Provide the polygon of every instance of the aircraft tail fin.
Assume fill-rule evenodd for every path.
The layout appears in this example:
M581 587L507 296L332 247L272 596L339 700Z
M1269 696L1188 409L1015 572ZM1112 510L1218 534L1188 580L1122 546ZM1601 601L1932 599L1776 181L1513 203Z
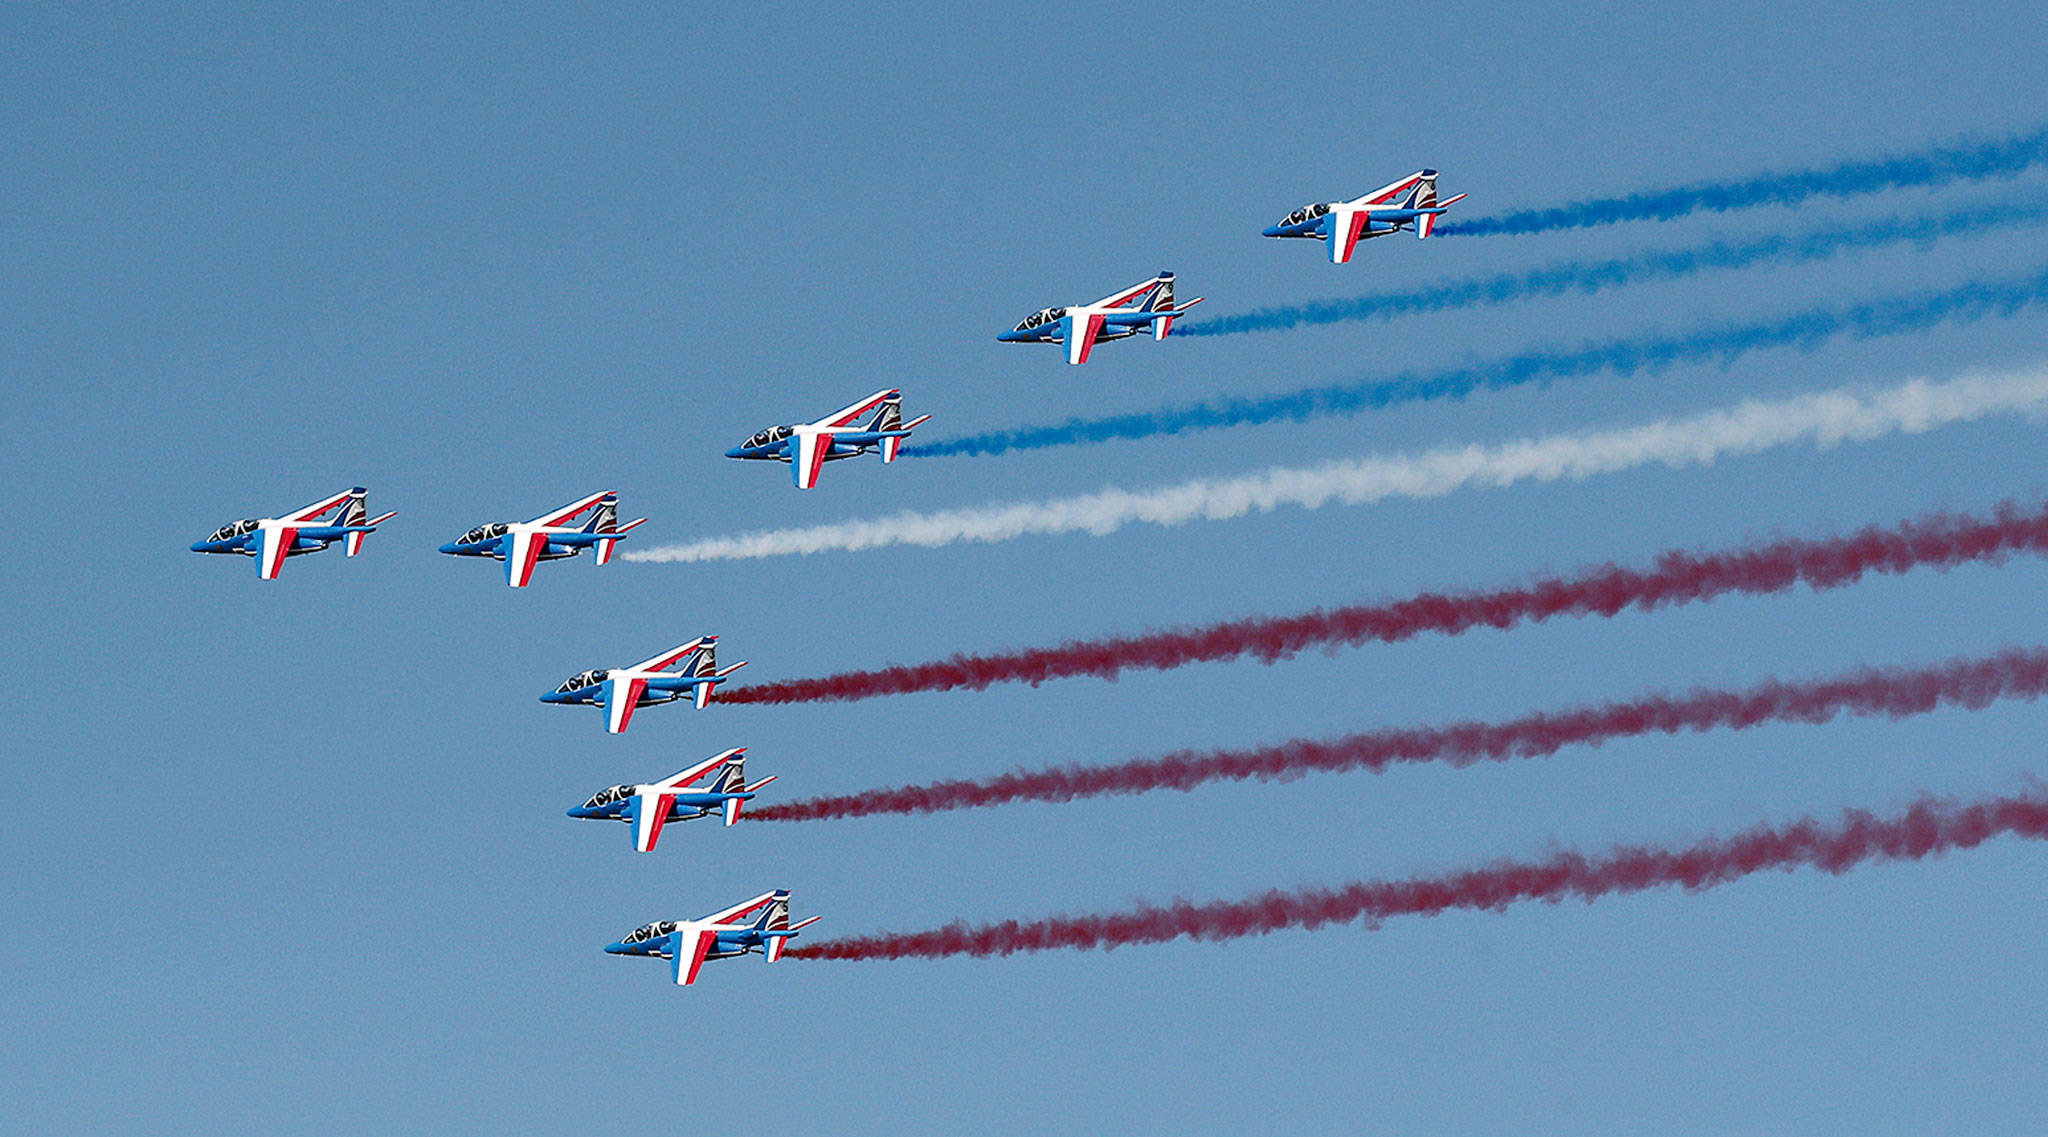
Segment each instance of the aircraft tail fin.
M583 533L609 533L616 532L618 528L618 499L616 493L608 493L599 502L596 509L582 528Z
M1174 274L1169 271L1162 271L1156 279L1157 283L1139 306L1141 311L1170 311L1175 307L1174 298Z
M331 524L342 527L373 527L395 515L395 510L371 519L367 514L366 499L366 488L358 486L353 488ZM366 532L351 532L344 535L343 543L346 556L353 557L360 551Z
M892 435L879 440L878 448L882 463L890 463L895 460L904 436L931 417L927 414L905 424L901 409L901 396L897 395L886 400L867 429L872 432L888 432L903 431L903 435Z
M1418 180L1405 201L1401 203L1401 208L1412 209L1422 209L1433 208L1437 203L1437 171L1429 169L1421 171Z
M733 793L744 792L746 781L744 772L745 754L744 749L723 762L709 787L711 793Z

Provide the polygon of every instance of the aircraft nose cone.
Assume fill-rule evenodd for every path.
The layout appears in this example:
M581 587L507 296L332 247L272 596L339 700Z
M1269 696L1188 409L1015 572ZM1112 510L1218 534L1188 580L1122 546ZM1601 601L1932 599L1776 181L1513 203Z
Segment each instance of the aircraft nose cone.
M541 702L548 703L559 703L563 701L560 692L552 692L552 691L539 696Z
M453 555L458 553L458 545L454 542L448 542L438 548L441 553Z
M612 954L628 954L625 944L621 941L616 941L605 946L603 950L607 953Z
M741 458L743 447L735 446L725 451L724 456L731 458Z
M1280 226L1275 225L1266 227L1262 232L1262 235L1268 237L1276 237L1280 235L1281 231Z
M199 552L203 552L207 542L195 542L188 546L190 551Z

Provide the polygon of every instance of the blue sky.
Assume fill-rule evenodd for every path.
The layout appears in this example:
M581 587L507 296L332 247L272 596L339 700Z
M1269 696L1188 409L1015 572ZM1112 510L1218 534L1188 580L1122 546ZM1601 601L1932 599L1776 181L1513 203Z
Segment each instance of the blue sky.
M522 519L597 488L617 488L647 543L1614 425L1841 386L2041 366L2044 314L1399 406L1357 417L991 457L834 465L813 493L718 455L750 432L898 385L933 437L1308 385L1742 319L2039 268L2048 249L2037 227L1500 307L1278 333L1107 344L1084 368L993 337L1041 305L1088 300L1166 267L1216 315L1548 263L2041 193L2045 178L1539 236L1369 242L1348 267L1256 233L1303 202L1358 194L1428 164L1473 215L2040 127L2048 27L2005 6L1361 9L1309 4L1270 8L765 10L714 16L618 7L419 12L403 6L12 9L0 16L0 365L5 371L8 681L0 1110L19 1131L569 1132L686 1118L755 1119L801 1132L1106 1130L1444 1133L2021 1131L2043 1112L2042 848L2013 840L1931 863L1752 878L1726 887L1195 944L975 962L714 964L692 989L598 949L631 928L788 886L819 937L1428 871L1571 846L1692 838L1768 819L2018 788L2040 773L2044 706L1629 741L1538 761L832 824L676 830L655 856L561 812L609 783L655 778L734 744L785 795L1518 712L1643 691L1940 659L2048 639L2048 566L2030 558L1802 594L1174 672L828 706L648 710L623 737L536 697L580 669L629 662L707 631L758 680L1452 587L2044 495L2040 422L2008 418L1817 453L1797 447L1696 468L1161 529L710 565L548 564L525 593L432 549L478 521ZM356 558L298 557L275 583L183 547L226 520L288 509L353 483L398 516Z

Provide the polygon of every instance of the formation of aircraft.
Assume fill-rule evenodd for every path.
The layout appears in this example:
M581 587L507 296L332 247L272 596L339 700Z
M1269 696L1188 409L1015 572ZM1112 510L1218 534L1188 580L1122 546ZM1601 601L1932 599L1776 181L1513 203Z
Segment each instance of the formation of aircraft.
M540 696L544 703L602 706L606 709L608 733L623 733L637 708L672 702L691 696L700 710L707 705L716 686L747 663L743 661L719 670L715 658L717 636L703 636L626 668L588 670L570 678L554 691ZM685 659L680 671L666 670Z
M797 489L813 487L824 462L861 456L875 450L884 464L895 461L902 439L932 416L925 415L905 423L902 418L900 389L887 389L873 394L815 422L775 426L764 429L724 453L728 459L769 460L790 463ZM857 420L873 410L875 416L864 426L855 426Z
M652 852L667 823L720 815L728 827L773 776L747 783L744 747L729 749L656 782L613 785L566 812L572 817L629 824L637 852ZM790 924L788 890L776 890L692 921L655 921L604 947L607 953L668 959L676 985L693 984L704 961L761 952L771 964L781 958L788 941L821 917ZM619 524L617 494L602 490L523 523L479 524L439 549L449 555L502 560L509 587L525 588L541 561L571 558L593 548L596 565L609 564L618 542L647 518ZM903 421L900 389L883 389L818 421L768 427L725 452L728 458L789 462L797 489L812 489L825 462L877 453L884 464L895 461L902 441L932 416ZM627 668L586 670L540 698L545 703L603 706L608 733L623 733L638 708L691 698L700 710L709 703L717 686L746 663L717 667L716 636L704 636ZM368 517L365 488L355 487L282 516L234 521L189 547L195 552L253 556L261 580L274 580L287 558L323 550L339 539L350 558L359 553L364 537L396 513ZM1411 228L1422 238L1429 236L1439 215L1467 195L1438 200L1435 171L1425 169L1355 200L1307 205L1263 232L1268 237L1324 240L1333 263L1347 263L1359 241ZM1164 273L1087 305L1043 308L997 339L1006 342L1065 343L1070 365L1085 363L1095 343L1134 336L1149 327L1155 339L1165 339L1174 321L1203 300L1175 303L1173 273Z
M1437 170L1425 169L1358 198L1347 201L1315 203L1302 207L1263 231L1265 237L1325 240L1332 263L1348 263L1359 240L1385 236L1412 227L1420 239L1429 237L1439 216L1467 194L1439 201L1436 191Z
M997 336L1001 342L1066 343L1069 364L1085 364L1095 342L1132 337L1149 326L1156 340L1163 340L1169 333L1173 319L1201 302L1202 296L1176 306L1174 298L1174 273L1163 271L1155 277L1086 305L1046 307L1025 318L1015 329Z
M359 553L364 536L395 515L395 510L371 519L367 516L365 487L357 486L277 518L242 519L222 526L209 537L188 546L193 552L255 556L260 580L274 580L288 557L322 551L337 539L342 541L348 558ZM336 515L322 523L321 518L332 511Z
M737 823L743 801L751 800L763 786L775 780L774 774L750 785L745 781L743 747L728 750L655 783L615 785L597 793L579 807L567 811L570 817L624 822L632 825L635 850L648 853L655 848L663 828L669 821L688 821L722 812L726 827ZM713 775L707 786L693 789L691 785L707 775Z
M669 959L675 985L693 984L704 960L729 958L760 950L770 964L781 958L788 939L822 917L814 916L794 924L789 923L789 890L776 890L693 921L656 921L643 926L605 947L606 953ZM734 922L758 911L760 915L749 923Z
M509 586L526 587L538 562L573 557L586 548L595 548L595 564L608 565L617 541L648 519L641 518L619 525L617 494L604 490L522 524L497 522L478 525L440 548L441 553L458 556L495 558L504 562ZM570 526L569 521L589 510L592 516L581 526Z

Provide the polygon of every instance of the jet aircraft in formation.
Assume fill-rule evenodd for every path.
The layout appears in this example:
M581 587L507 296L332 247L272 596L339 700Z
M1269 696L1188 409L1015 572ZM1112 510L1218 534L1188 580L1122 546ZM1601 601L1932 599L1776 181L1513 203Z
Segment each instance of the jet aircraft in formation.
M287 557L322 551L337 539L343 541L347 557L358 554L364 536L395 515L394 511L369 519L365 504L366 488L358 486L277 518L244 519L224 525L206 539L189 545L193 552L255 556L260 580L275 579ZM336 514L324 523L317 519L332 511Z
M1201 296L1176 307L1173 290L1174 273L1161 271L1156 277L1087 305L1043 308L1025 319L1016 328L997 337L1002 342L1043 343L1066 343L1070 365L1085 363L1095 342L1132 337L1149 325L1156 341L1165 339L1175 318L1202 301Z
M509 586L526 587L538 562L573 557L586 548L594 548L596 565L609 564L616 542L647 519L640 518L619 526L617 495L610 491L602 491L524 523L488 523L479 525L439 548L442 553L458 556L489 557L504 561ZM595 507L589 518L580 528L567 523Z
M1354 200L1309 204L1262 231L1265 237L1325 240L1332 263L1348 263L1359 240L1385 236L1412 227L1420 240L1429 236L1438 217L1467 194L1439 201L1436 188L1437 170L1424 169Z
M588 670L569 679L554 691L540 696L542 702L558 704L597 705L607 709L607 732L623 733L637 708L677 701L691 694L699 710L709 703L714 688L733 672L746 665L744 661L719 670L715 660L716 636L704 636L627 668ZM666 670L687 657L688 661L679 672Z
M689 821L722 811L726 827L736 823L743 802L752 799L761 788L776 779L773 775L748 785L744 777L744 747L725 751L655 783L615 785L592 796L584 805L567 811L570 817L626 822L632 826L635 850L647 853L655 848L664 825L671 821ZM716 775L705 788L691 789L692 783L716 770Z
M900 389L881 390L816 422L775 426L762 430L724 453L727 458L790 462L796 487L806 490L814 486L824 462L855 457L877 450L883 463L894 462L902 439L932 416L926 414L906 423L902 420ZM856 420L874 410L874 417L866 426L854 426Z
M770 964L781 958L788 939L822 917L814 916L792 925L789 921L789 890L776 890L693 921L656 921L643 926L603 949L612 954L670 959L673 979L678 986L693 983L704 960L729 958L760 950ZM733 923L758 910L761 914L751 923Z

